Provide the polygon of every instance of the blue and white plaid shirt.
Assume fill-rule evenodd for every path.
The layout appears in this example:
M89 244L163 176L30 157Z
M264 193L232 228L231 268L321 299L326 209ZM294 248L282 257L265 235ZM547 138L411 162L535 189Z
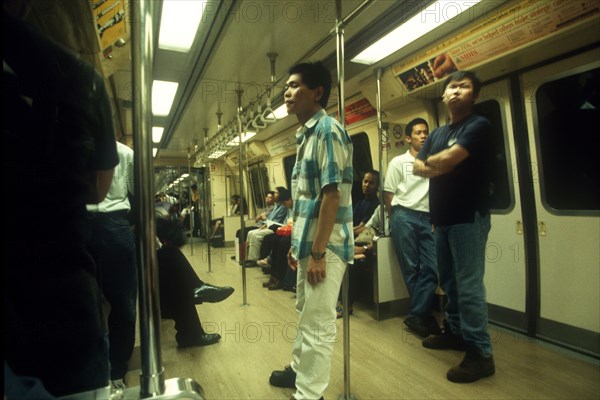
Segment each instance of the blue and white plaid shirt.
M339 122L321 110L311 117L296 133L297 153L296 161L292 174L292 189L294 220L291 243L292 252L299 261L311 254L322 200L321 195L322 188L330 184L336 184L341 197L334 226L327 247L347 263L352 263L354 249L352 203L351 195L353 179L352 157L353 153L352 142L348 134Z

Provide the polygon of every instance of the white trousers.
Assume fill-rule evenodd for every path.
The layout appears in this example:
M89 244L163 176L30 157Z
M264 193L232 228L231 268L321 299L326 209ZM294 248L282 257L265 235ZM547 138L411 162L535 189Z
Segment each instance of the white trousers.
M270 235L275 233L272 230L266 228L262 229L255 229L248 232L247 237L248 242L249 246L248 254L246 258L249 260L258 260L260 256L260 248L265 236Z
M307 280L306 272L309 257L299 261L297 275L297 289L296 310L299 314L298 333L292 351L292 368L296 373L296 391L293 397L298 400L309 399L314 400L320 398L329 384L333 349L337 331L335 309L346 265L339 257L327 249L326 259L327 265L326 278L316 286L311 285Z

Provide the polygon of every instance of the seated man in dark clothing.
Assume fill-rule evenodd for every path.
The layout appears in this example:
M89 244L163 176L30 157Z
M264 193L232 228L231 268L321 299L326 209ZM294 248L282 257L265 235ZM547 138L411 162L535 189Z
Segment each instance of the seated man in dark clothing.
M380 179L380 175L378 171L373 170L365 172L362 183L362 189L364 197L353 206L353 228L355 239L365 228L367 223L373 215L374 211L379 205L379 199L378 195ZM355 273L355 268L362 264L357 264L350 267L349 274L349 296L348 300L349 314L353 313L353 303L358 287L358 282ZM342 299L342 289L340 292L338 306L336 307L338 319L343 316Z
M183 231L175 221L157 218L157 235L163 246L157 251L159 274L159 281L161 308L162 317L175 320L176 338L179 347L204 346L216 343L221 339L219 334L209 334L204 331L195 308L195 304L200 304L204 302L219 302L224 300L232 294L234 290L232 287L216 287L204 282L197 276L189 262L180 249L186 241Z

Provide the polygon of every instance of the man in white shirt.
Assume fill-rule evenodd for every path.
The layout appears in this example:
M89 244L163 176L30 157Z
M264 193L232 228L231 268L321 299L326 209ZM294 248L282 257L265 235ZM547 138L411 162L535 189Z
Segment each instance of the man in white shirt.
M412 174L413 163L429 132L428 123L423 118L415 118L405 127L406 139L411 148L405 153L392 159L387 170L384 188L384 202L391 219L391 229L396 253L411 300L410 311L404 323L409 330L423 337L440 333L440 328L431 312L431 305L438 283L436 252L432 225L429 218L429 179Z

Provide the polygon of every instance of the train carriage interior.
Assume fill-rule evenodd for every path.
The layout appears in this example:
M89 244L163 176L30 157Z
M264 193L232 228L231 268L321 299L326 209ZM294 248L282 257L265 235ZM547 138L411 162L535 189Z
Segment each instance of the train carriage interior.
M106 398L289 399L293 390L268 385L271 371L289 363L296 335L295 291L266 289L264 269L248 263L248 250L237 232L253 225L266 206L264 193L292 187L292 171L296 162L296 116L287 114L284 99L289 68L298 63L321 60L333 76L333 88L325 112L343 123L353 143L353 205L363 198L361 183L366 171L380 171L380 205L388 163L411 148L403 132L411 119L424 117L432 131L451 122L442 98L444 78L453 71L474 70L483 83L474 111L491 121L494 151L494 173L491 189L491 228L485 250L485 289L496 372L492 377L464 386L446 381L446 370L462 358L458 351L436 352L422 347L421 338L404 326L410 302L390 235L381 233L375 242L376 254L359 274L359 288L351 316L347 308L331 333L334 346L330 381L323 398L414 399L600 399L600 177L594 152L600 145L596 127L600 122L600 0L516 0L279 0L5 0L3 10L78 54L102 75L110 100L116 140L135 150L136 197L132 200L137 232L139 292L135 345L125 380L127 388L117 394L109 387L60 397L67 399ZM199 277L216 286L236 289L226 301L196 306L204 331L221 335L218 345L178 348L174 321L161 316L157 291L154 201L158 199L177 205L173 210L187 238L181 250ZM439 287L431 307L441 327L444 316L445 295ZM231 197L239 195L241 212L233 212ZM33 64L37 54L23 54ZM16 169L4 170L4 179Z

